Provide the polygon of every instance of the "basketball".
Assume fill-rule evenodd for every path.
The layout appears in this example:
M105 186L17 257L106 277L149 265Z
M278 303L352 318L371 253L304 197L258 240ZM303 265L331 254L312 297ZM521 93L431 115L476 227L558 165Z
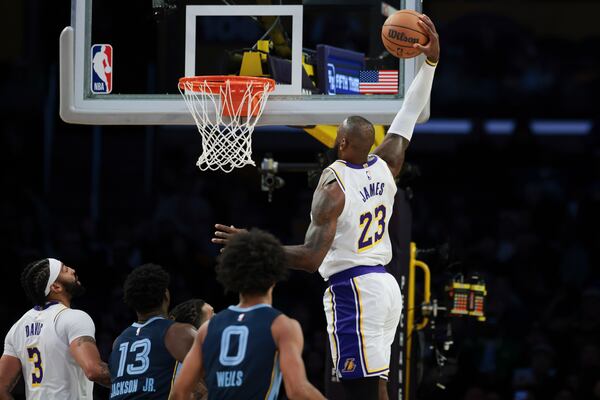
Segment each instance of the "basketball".
M401 10L389 16L383 25L381 35L383 43L389 53L399 58L411 58L418 55L422 52L412 46L416 43L424 45L429 41L428 36L418 24L420 13L412 10Z

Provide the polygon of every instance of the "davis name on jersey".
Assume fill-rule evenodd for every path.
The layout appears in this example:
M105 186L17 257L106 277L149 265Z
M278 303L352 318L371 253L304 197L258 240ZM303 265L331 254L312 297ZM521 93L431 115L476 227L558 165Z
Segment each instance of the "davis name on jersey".
M21 364L27 399L32 400L60 399L65 400L92 400L93 383L87 379L83 371L70 354L69 345L76 339L83 336L94 337L95 329L92 319L85 312L68 308L62 304L54 301L46 303L43 307L38 305L25 313L21 319L14 324L6 337L5 342L4 354L18 358Z
M41 330L43 326L43 323L38 322L34 322L29 325L25 325L25 336L28 337L41 334Z

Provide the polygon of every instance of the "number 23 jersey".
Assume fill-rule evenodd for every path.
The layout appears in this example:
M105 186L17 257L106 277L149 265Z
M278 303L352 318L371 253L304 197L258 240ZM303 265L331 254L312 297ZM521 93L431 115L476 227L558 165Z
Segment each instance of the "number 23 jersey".
M388 225L393 209L394 199L397 189L393 176L386 162L376 155L370 155L367 163L359 165L340 160L335 161L324 171L324 175L331 172L345 195L345 202L343 210L337 221L337 226L334 240L319 269L320 274L326 279L335 274L347 269L361 265L368 266L385 265L390 262L392 255L391 244L388 232Z

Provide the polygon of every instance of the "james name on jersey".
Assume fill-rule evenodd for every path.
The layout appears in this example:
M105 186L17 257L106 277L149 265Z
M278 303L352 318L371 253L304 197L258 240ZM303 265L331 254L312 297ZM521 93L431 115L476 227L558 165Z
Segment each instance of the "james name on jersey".
M359 192L362 199L365 203L371 198L374 196L379 196L383 195L384 191L385 183L383 182L377 182L375 183L371 183L367 186L363 187L363 189Z

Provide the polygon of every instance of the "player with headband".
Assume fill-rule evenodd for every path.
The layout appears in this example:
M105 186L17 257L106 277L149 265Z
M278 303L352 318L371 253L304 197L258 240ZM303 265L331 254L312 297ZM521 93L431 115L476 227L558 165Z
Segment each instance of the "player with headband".
M95 326L89 315L83 311L70 308L72 299L82 294L84 290L74 269L53 258L47 258L32 263L26 266L21 275L21 284L27 296L35 307L26 312L12 327L6 336L3 355L0 359L0 399L13 399L10 393L22 375L25 379L26 399L48 399L81 400L93 398L93 381L107 387L110 383L110 376L107 364L101 360L95 341Z

